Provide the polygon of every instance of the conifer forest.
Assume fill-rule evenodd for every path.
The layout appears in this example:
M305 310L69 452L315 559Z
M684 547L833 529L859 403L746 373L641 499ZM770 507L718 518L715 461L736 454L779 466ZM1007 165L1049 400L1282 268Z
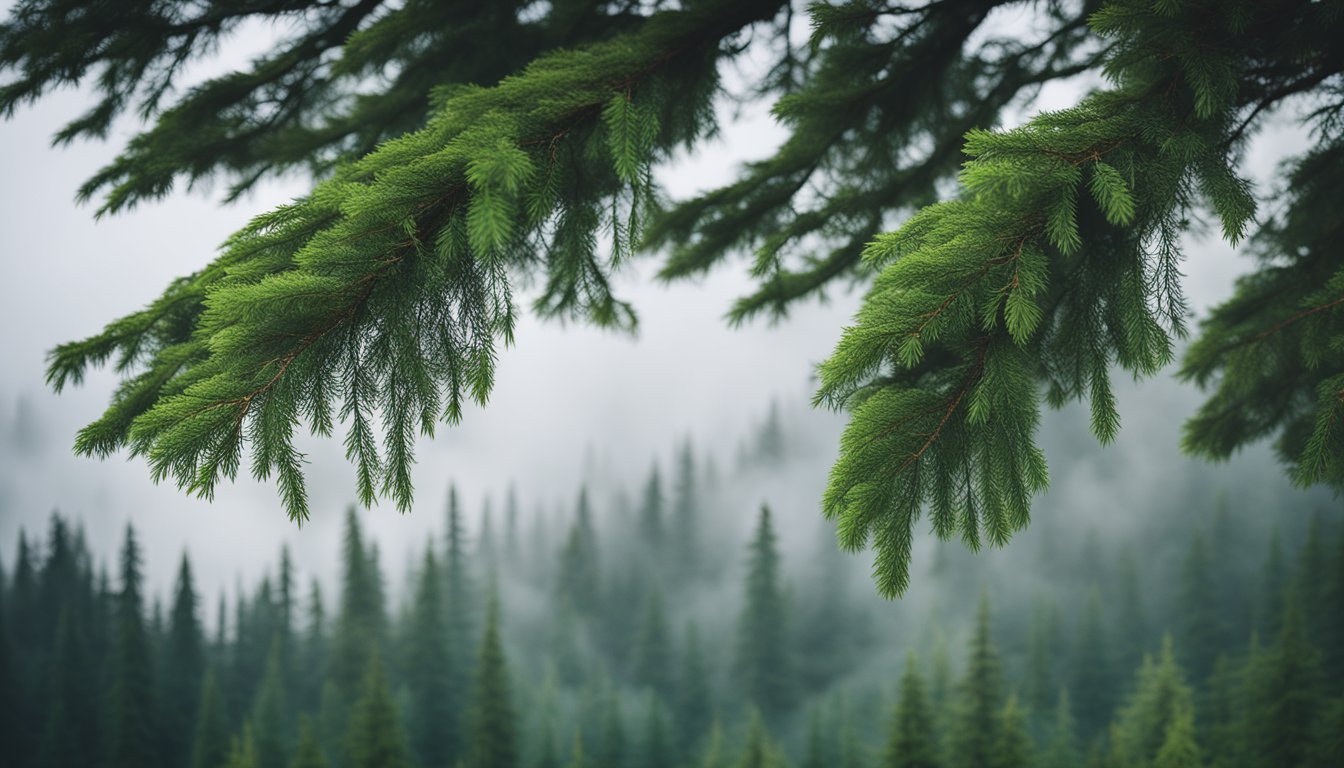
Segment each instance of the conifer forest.
M1344 768L1344 19L1344 0L0 0L0 768Z

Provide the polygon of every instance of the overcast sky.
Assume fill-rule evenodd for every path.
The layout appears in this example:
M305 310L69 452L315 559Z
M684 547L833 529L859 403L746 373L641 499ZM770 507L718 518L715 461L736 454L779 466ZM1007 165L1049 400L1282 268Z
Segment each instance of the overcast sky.
M123 122L110 141L50 150L49 136L88 104L78 93L58 93L0 125L0 202L4 213L0 250L0 435L27 430L39 436L36 446L0 445L0 562L10 568L19 528L40 529L54 507L83 521L98 557L112 555L127 521L134 521L148 549L148 578L160 588L169 581L179 551L189 548L207 595L230 585L260 555L272 557L282 539L291 543L301 569L330 578L342 509L353 500L353 475L338 441L307 441L313 520L300 533L285 518L272 487L245 480L221 488L213 505L184 497L171 485L154 486L142 461L78 459L69 452L75 430L98 415L117 379L103 370L58 398L43 386L44 354L56 344L95 333L106 321L144 306L171 278L196 270L214 257L218 244L252 215L306 191L305 179L269 183L235 205L222 206L210 191L185 192L101 221L72 201L77 185L112 157L134 126ZM835 290L829 303L801 305L787 323L728 329L721 317L732 300L749 286L741 260L698 283L665 287L649 281L650 262L617 280L641 314L638 338L524 319L516 347L503 353L489 408L470 410L463 424L419 445L418 512L404 517L385 504L365 516L394 557L441 523L444 492L451 478L462 488L473 516L483 495L516 480L525 501L568 499L587 462L639 478L655 451L664 455L681 435L728 452L774 400L802 409L811 393L811 368L826 355L857 304L858 296ZM678 197L726 181L739 163L767 153L783 136L762 108L752 106L724 137L662 172L665 184ZM1161 441L1162 449L1151 453L1153 476L1174 471L1176 426L1199 396L1166 380L1145 387L1142 403L1125 388L1127 420L1119 449ZM1220 242L1193 245L1187 270L1193 307L1201 310L1229 292L1232 278L1249 263ZM1277 160L1303 140L1289 125L1258 138L1250 162L1256 177L1266 178ZM1063 87L1049 89L1033 107L1062 106L1076 91ZM1055 476L1056 487L1087 495L1092 478ZM839 416L813 418L829 436L839 427ZM1070 431L1086 431L1079 419L1054 420ZM1104 456L1093 441L1068 442ZM265 44L258 36L229 55ZM824 481L824 460L817 465L816 488ZM1263 450L1246 461L1264 461Z

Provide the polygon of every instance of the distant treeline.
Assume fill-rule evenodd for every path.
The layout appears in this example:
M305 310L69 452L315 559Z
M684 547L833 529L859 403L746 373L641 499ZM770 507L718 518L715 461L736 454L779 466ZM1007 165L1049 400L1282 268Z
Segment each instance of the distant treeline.
M450 491L445 529L415 556L403 595L388 595L380 553L353 510L347 514L340 583L331 600L315 580L301 586L288 552L230 606L221 598L208 635L187 555L166 604L146 595L136 534L128 526L114 576L97 568L80 528L56 514L43 537L20 535L12 568L0 568L0 763L10 768L452 768L644 768L796 766L807 768L999 768L1095 766L1107 768L1321 768L1344 765L1344 527L1335 515L1318 514L1293 541L1245 534L1244 513L1227 504L1204 525L1176 526L1184 560L1171 569L1136 557L1133 547L1063 533L1031 543L1020 567L1042 581L1034 597L1020 605L992 605L985 557L942 544L922 587L934 606L879 601L827 536L812 556L785 555L771 511L761 507L748 541L725 540L720 482L686 445L666 482L655 468L634 502L598 505L579 488L560 528L542 515L523 520L512 492L497 521L487 515L468 541L457 493ZM773 418L744 462L769 468L785 450Z

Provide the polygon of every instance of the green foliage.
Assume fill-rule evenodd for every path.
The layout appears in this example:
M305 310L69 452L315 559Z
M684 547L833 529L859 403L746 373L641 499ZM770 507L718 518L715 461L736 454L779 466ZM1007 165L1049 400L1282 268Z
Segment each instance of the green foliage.
M1047 747L1042 756L1042 768L1071 768L1079 763L1079 758L1076 729L1066 688L1060 688L1055 709L1055 720L1050 731Z
M192 748L191 738L197 705L201 700L201 686L206 664L203 636L197 611L198 603L189 560L184 552L179 568L173 602L169 616L170 622L165 653L160 722L163 726L163 758L167 764L185 766L191 758Z
M224 763L229 754L229 737L224 703L217 684L216 677L212 669L207 669L202 682L200 703L196 708L196 718L192 745L191 768L216 768Z
M1194 709L1192 693L1177 663L1170 636L1164 639L1160 657L1155 662L1151 656L1146 657L1137 675L1135 691L1119 713L1111 734L1112 750L1130 765L1143 765L1155 760L1164 749L1174 728L1181 731L1180 743L1172 747L1172 760L1186 754L1184 729L1193 725Z
M205 498L244 469L276 483L289 516L302 522L310 514L297 430L343 435L359 499L411 506L415 441L489 398L501 349L513 342L519 286L536 286L536 314L631 329L635 310L613 294L611 277L636 249L665 250L662 279L692 278L745 251L756 286L729 310L730 321L783 316L796 302L853 279L869 288L861 309L822 368L816 402L851 411L823 505L848 549L875 546L877 588L889 597L907 589L915 524L927 508L934 535L1001 547L1024 525L1049 473L1036 437L1042 405L1087 400L1095 438L1108 444L1120 429L1111 373L1148 377L1172 361L1189 319L1180 276L1181 238L1208 217L1231 245L1248 237L1260 263L1201 324L1179 373L1212 393L1185 429L1184 448L1215 460L1269 437L1298 483L1344 487L1344 273L1336 257L1344 111L1338 86L1344 18L1332 4L1305 0L1087 0L1031 4L1040 34L1023 36L997 22L1002 0L884 4L867 0L811 4L812 37L801 52L790 38L794 7L779 0L687 3L493 2L487 11L468 4L225 0L208 4L20 0L0 28L0 111L7 115L64 85L86 85L96 102L56 134L57 143L107 135L120 115L137 114L151 123L79 190L111 213L219 175L231 182L230 199L273 174L304 167L322 178L306 197L252 219L205 269L172 282L152 305L51 352L48 379L57 390L110 361L124 378L103 415L79 433L77 451L102 457L124 448L148 461L153 477ZM653 184L652 166L715 132L719 72L750 48L765 57L764 73L745 96L771 97L786 140L723 186L668 205ZM1241 169L1248 140L1278 108L1303 96L1317 144L1291 164L1276 205L1252 229L1258 203ZM182 89L182 70L247 24L287 22L275 48L246 67ZM1011 128L992 128L1044 84L1088 72L1109 80L1075 104Z
M1230 241L1242 237L1255 207L1247 187L1228 167L1234 105L1214 82L1191 79L1190 71L1211 68L1220 84L1242 65L1231 41L1200 49L1201 64L1154 54L1189 28L1229 26L1211 3L1190 3L1174 18L1152 13L1138 3L1114 2L1092 18L1093 28L1113 42L1106 66L1115 86L1090 95L1074 108L1039 115L1018 129L967 133L961 197L925 208L896 232L880 236L865 249L864 259L878 274L856 318L821 372L817 402L850 408L852 414L824 502L825 513L841 520L841 544L856 551L872 541L877 551L876 577L881 592L899 595L906 587L914 522L927 504L934 533L944 538L959 533L969 546L1002 545L1028 521L1031 498L1048 484L1045 458L1035 442L1043 384L1052 406L1083 397L1091 401L1093 434L1107 444L1120 427L1109 375L1114 364L1138 376L1150 376L1173 359L1172 334L1184 334L1184 302L1176 275L1182 224L1199 198L1214 208ZM1181 95L1157 101L1150 94L1163 89Z
M1030 734L1027 729L1027 716L1019 704L1016 695L1010 695L1001 712L994 761L990 764L998 768L1026 768L1033 763L1033 748Z
M600 599L600 575L597 542L592 522L587 490L581 488L576 507L576 518L560 556L560 567L557 588L561 600L570 600L581 615L590 616L596 612Z
M952 755L951 765L957 768L969 768L995 765L1003 728L1001 713L1004 697L1001 661L990 637L988 597L982 595L975 628L970 647L970 654L961 684L951 733Z
M740 758L736 764L736 768L784 768L784 764L776 746L772 742L762 719L758 713L753 712L748 729L745 746Z
M155 756L154 734L156 730L154 701L155 681L148 636L144 622L142 588L141 553L132 528L128 524L120 560L121 589L117 596L108 709L110 714L107 723L107 759L109 768L140 768L151 763Z
M318 745L309 719L305 717L301 719L299 743L293 758L289 764L289 768L330 768L330 764Z
M1315 749L1316 723L1321 714L1322 704L1319 686L1319 654L1307 641L1301 608L1291 600L1283 619L1282 628L1273 645L1250 661L1247 676L1249 699L1249 716L1247 720L1247 740L1251 755L1265 765L1293 766L1306 764Z
M266 670L253 707L251 722L255 723L254 734L257 768L285 768L290 751L287 737L289 716L284 685L284 672L282 658L282 648L278 635L272 642L266 665Z
M443 581L433 550L429 547L425 554L414 599L409 653L411 700L410 716L411 743L422 765L448 765L452 763L458 713L451 708L454 703L451 674L451 659L442 589Z
M687 625L680 666L674 679L675 696L672 704L683 753L701 744L712 723L713 693L709 677L710 671L701 644L699 632L695 623Z
M748 552L745 604L739 620L737 654L735 662L739 682L747 700L767 718L776 718L789 711L793 702L794 687L789 649L786 639L788 628L786 599L780 583L780 560L769 508L762 505L755 535Z
M329 674L340 693L350 701L354 700L363 688L371 655L376 653L384 635L385 618L379 593L381 577L363 541L363 534L355 511L352 507L347 513L342 560L342 576L340 609L333 638Z
M940 764L938 760L932 717L924 691L924 685L916 664L916 657L912 653L907 656L905 670L901 681L899 702L889 732L886 752L882 764L883 768L937 768Z
M218 260L193 276L177 281L151 307L111 324L103 333L52 352L49 381L58 389L81 378L88 366L116 357L128 377L105 415L79 435L77 451L104 456L123 447L149 460L155 480L171 479L186 492L211 498L219 481L236 477L248 452L254 477L275 478L288 515L301 522L309 514L301 455L292 442L301 422L316 434L331 435L338 419L346 423L346 454L356 466L358 498L366 505L385 495L406 511L414 498L410 471L417 434L432 435L438 423L460 421L466 400L484 404L493 386L498 343L511 344L517 311L508 273L523 270L545 285L533 308L544 317L587 317L601 326L632 328L635 314L609 290L608 273L636 246L651 192L647 169L655 157L703 132L704 124L659 116L703 112L714 83L713 55L719 37L774 10L772 4L740 3L730 12L661 12L625 38L541 57L493 88L458 88L444 94L423 128L386 142L359 160L343 164L311 194L253 222L230 239ZM599 256L595 245L604 224L613 230L611 255Z
M636 637L632 673L632 679L637 685L646 686L658 697L669 698L672 692L674 652L672 646L660 591L654 589L647 597L642 620Z
M1200 757L1200 750L1195 741L1193 713L1186 711L1177 714L1167 728L1163 743L1152 763L1154 768L1200 768L1203 764Z
M346 765L350 768L410 768L411 762L402 732L401 722L378 656L376 652L371 658L365 679L363 692L351 715L350 727L347 736L348 741Z
M467 765L471 768L515 768L519 761L517 725L509 687L508 669L499 633L499 610L498 599L492 595L478 657L473 692Z

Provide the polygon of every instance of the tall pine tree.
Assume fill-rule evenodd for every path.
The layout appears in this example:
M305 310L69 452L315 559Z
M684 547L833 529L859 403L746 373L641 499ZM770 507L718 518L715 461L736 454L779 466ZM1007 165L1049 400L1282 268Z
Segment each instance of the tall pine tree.
M120 557L120 590L117 596L112 654L110 659L106 757L108 768L140 768L157 764L156 723L155 681L148 634L145 624L142 590L141 555L133 528L128 524Z
M793 688L792 667L789 651L786 600L781 584L781 565L769 507L762 505L755 534L748 548L745 602L739 622L736 661L736 671L746 698L768 719L773 721L789 711L792 705Z

